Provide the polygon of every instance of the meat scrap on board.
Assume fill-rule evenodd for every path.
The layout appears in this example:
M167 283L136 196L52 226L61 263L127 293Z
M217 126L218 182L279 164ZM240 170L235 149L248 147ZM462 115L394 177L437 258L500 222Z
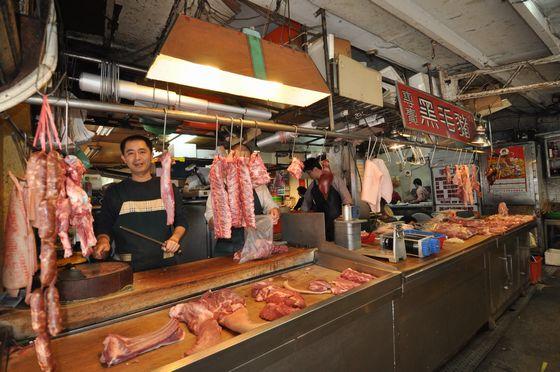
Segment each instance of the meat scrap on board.
M357 271L347 267L334 281L328 282L322 279L311 281L308 286L308 290L315 292L322 292L329 291L336 295L344 293L351 289L352 289L375 279L375 276L370 274Z

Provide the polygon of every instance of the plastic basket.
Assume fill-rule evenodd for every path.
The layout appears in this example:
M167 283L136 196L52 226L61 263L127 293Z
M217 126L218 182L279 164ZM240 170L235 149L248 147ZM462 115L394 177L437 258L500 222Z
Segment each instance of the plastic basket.
M541 256L533 256L530 261L530 280L531 284L535 284L538 283L541 277L542 269L542 265L543 257Z

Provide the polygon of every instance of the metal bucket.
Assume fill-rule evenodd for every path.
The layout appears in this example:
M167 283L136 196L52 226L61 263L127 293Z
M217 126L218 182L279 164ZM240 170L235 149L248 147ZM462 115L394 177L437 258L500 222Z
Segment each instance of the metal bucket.
M342 213L342 217L344 221L351 221L353 218L353 206L351 205L343 205Z
M361 249L361 220L343 221L345 220L334 220L334 234L335 244L352 250Z

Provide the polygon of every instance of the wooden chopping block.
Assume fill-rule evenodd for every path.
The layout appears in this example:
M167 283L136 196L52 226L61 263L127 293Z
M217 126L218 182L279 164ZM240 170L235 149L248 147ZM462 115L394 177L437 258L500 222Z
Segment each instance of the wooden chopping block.
M69 268L59 269L57 285L59 292L61 301L72 301L100 297L118 291L133 283L133 275L131 266L123 262L99 262L97 263L76 265Z

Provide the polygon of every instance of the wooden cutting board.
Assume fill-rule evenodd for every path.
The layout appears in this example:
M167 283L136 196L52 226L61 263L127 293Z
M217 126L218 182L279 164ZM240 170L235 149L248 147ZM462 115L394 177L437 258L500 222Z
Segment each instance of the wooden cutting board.
M91 298L95 298L119 291L133 282L132 268L129 264L122 262L100 262L96 263L75 265L69 268L59 269L57 287L59 290L61 300L66 302Z

